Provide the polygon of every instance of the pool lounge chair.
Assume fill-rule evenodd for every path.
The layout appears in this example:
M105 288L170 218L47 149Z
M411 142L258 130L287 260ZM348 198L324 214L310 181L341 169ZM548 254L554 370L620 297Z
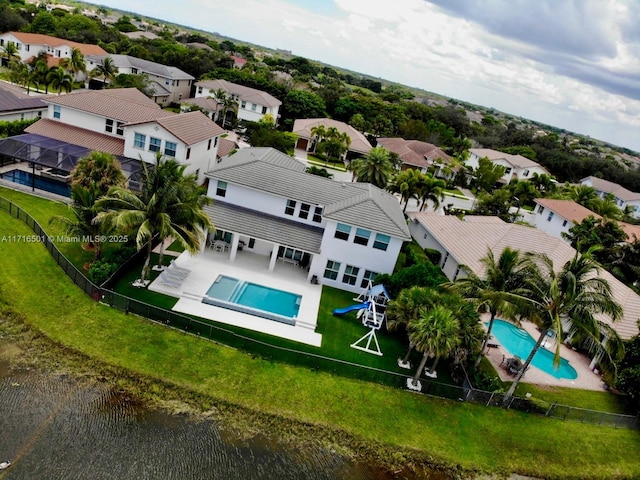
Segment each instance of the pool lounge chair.
M165 275L165 272L162 272L159 276L158 278L162 284L166 285L170 287L175 288L177 289L181 287L182 283L179 279L175 279Z
M169 267L169 268L165 269L163 273L168 276L177 279L184 281L189 275L190 271L177 270L173 268Z

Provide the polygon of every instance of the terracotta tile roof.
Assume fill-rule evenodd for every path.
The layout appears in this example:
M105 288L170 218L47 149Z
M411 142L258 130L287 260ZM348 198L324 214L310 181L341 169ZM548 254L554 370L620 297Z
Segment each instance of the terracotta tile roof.
M241 100L245 100L262 106L273 107L280 106L282 102L268 93L263 91L237 84L224 80L217 79L213 80L201 81L196 83L196 87L202 87L203 89L217 91L215 90L221 89L229 93L237 95Z
M606 194L612 194L621 200L626 201L631 201L640 200L640 193L633 192L616 183L593 176L583 178L580 182L583 184L589 184L595 189Z
M102 151L121 156L124 155L124 139L69 125L52 119L41 119L24 130L28 133L37 134L68 143L80 146L94 150Z
M221 158L228 155L233 150L238 148L238 144L235 142L226 138L221 138L218 145L217 158Z
M575 223L582 223L583 220L590 216L592 216L597 219L601 218L601 216L572 200L567 200L543 198L536 198L534 201L539 204L565 219Z
M192 145L213 137L223 134L224 130L200 111L195 111L157 119L156 122L180 140L187 145Z
M33 45L48 45L54 47L65 45L68 45L79 50L85 55L103 55L108 53L101 47L93 44L84 44L43 34L19 32L8 32L23 43Z
M203 97L198 97L196 98L191 98L184 100L182 100L181 105L185 104L188 105L194 105L205 110L209 112L216 112L222 110L222 104L218 103L215 99L211 98Z
M135 88L126 88L122 89L88 90L47 98L48 102L91 113L104 117L113 119L127 123L138 123L156 120L156 119L175 115L171 112L163 110L149 98Z
M560 239L551 236L541 230L525 226L506 223L496 217L468 216L461 220L454 216L445 216L429 212L409 212L409 217L423 226L444 249L461 265L465 265L481 278L484 274L484 266L480 261L490 249L497 258L507 246L522 252L542 253L548 255L553 262L555 268L560 268L575 255L575 250ZM615 324L603 316L602 320L613 326L622 338L628 339L639 333L637 322L640 317L640 297L607 271L601 270L599 276L609 282L614 297L623 307L623 318Z
M312 138L311 129L318 126L323 125L327 128L332 127L337 128L339 132L346 133L351 139L349 150L365 154L371 150L372 146L363 134L351 126L343 122L327 118L311 118L309 119L295 119L293 127L293 133L304 138Z
M448 164L452 158L436 146L429 143L416 140L406 140L402 138L377 138L378 146L382 146L388 150L398 154L403 163L421 168L425 168L431 166L434 160L441 160Z

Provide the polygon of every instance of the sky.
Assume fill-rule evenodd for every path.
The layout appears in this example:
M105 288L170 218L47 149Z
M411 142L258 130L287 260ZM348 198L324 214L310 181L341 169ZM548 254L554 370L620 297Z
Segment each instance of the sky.
M640 0L180 0L101 0L100 4L220 34L267 47L291 50L293 54L498 110L586 135L640 152Z

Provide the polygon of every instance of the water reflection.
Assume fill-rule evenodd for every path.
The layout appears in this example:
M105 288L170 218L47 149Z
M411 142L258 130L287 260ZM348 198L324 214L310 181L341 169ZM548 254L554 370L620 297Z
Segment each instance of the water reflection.
M312 480L391 479L389 474L350 460L325 449L307 449L301 450L286 448L264 437L231 441L223 436L213 421L196 421L185 416L167 414L144 408L122 395L81 379L27 372L7 374L0 381L0 461L11 459L14 465L0 476L6 480L23 479L42 480L71 479L181 479L308 479Z

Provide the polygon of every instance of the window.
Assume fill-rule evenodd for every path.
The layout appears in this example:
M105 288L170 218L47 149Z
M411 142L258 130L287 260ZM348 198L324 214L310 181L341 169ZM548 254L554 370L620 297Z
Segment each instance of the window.
M286 208L284 213L287 215L291 215L291 217L294 213L296 205L296 201L291 200L287 200Z
M442 268L444 268L446 264L450 254L448 253L450 252L447 252L444 259L442 264L441 267Z
M367 246L371 233L370 231L364 229L358 228L357 227L353 242L356 244Z
M191 149L192 148L188 147L186 153L186 159L187 161L190 157Z
M253 103L251 105L251 111L254 111L255 113L257 106L257 105Z
M111 119L106 119L105 130L106 132L113 133L113 131L114 121Z
M215 137L214 140L214 147L218 145L218 141L219 137Z
M175 157L176 155L177 144L173 142L166 141L165 144L164 154L167 156L171 157Z
M554 216L554 212L550 212L547 218L547 222L550 222Z
M542 214L544 211L544 207L541 205L539 205L538 212L540 214Z
M221 197L225 197L226 195L227 186L227 182L221 181L219 180L217 183L216 195Z
M146 135L138 133L135 133L134 140L134 147L137 148L143 149L145 148L146 140Z
M455 272L453 279L453 281L456 281L460 272L460 267L458 267Z
M528 169L525 169L523 172L523 176L525 177L529 177L528 176L530 172Z
M511 173L512 169L511 167L507 167L505 171L505 174L507 174Z
M207 150L210 150L211 148L212 143L212 139L209 139L208 141Z
M160 151L161 149L161 139L156 138L154 137L150 137L149 151L156 152Z
M54 105L53 108L53 118L60 119L61 117L61 106L59 105Z
M249 249L253 249L255 245L255 238L250 238L248 243L248 247Z
M136 68L131 68L131 72L132 74L136 74L138 73L138 69Z
M309 204L301 203L299 215L299 218L306 219L308 218L310 209L311 206Z
M341 264L338 262L333 261L328 259L327 264L324 273L323 277L330 280L336 280L338 275Z
M336 231L334 235L335 238L347 241L349 238L351 227L347 225L339 223L338 222L336 229Z
M30 51L30 46L31 45L27 44L25 46L25 51L28 52Z
M342 282L343 283L351 285L355 285L356 284L357 276L359 272L359 269L360 268L348 265L345 267L345 271L343 275Z
M116 134L122 136L124 135L124 131L123 127L124 123L122 122L116 122Z
M202 87L198 87L198 94L202 94L203 93L203 89Z
M377 234L376 235L375 240L373 244L373 248L385 251L387 250L389 242L391 237L387 235L384 235L379 233Z
M246 102L244 99L241 103L241 107L242 109L246 109Z
M562 226L565 227L567 225L568 221L566 220L564 220Z
M170 81L169 79L165 79L165 85L168 85L166 86L170 85Z
M262 108L262 114L266 114L267 112L267 108L268 107L264 106Z
M176 80L176 81L175 85L178 86L179 86L179 80Z
M361 288L368 288L370 280L372 282L373 282L378 274L379 273L371 271L367 270L366 269L361 283Z
M314 210L313 219L312 217L313 222L320 223L321 223L322 219L323 208L318 206L316 206Z

